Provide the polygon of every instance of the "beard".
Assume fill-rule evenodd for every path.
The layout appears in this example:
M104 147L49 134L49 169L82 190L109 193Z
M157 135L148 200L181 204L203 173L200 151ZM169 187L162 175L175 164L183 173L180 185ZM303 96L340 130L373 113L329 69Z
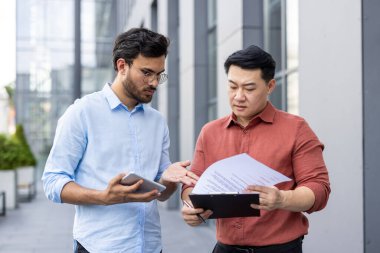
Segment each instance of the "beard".
M156 88L146 84L144 84L144 87L139 90L139 86L141 86L142 85L138 85L130 78L129 74L126 79L122 84L123 86L124 94L128 97L133 99L137 101L137 103L150 103L153 97L153 94L148 94L151 92L155 92Z

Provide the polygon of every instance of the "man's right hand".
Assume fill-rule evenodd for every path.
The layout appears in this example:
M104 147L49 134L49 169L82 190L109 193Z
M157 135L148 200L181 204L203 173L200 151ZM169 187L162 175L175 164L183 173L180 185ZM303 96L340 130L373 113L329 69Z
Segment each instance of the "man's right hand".
M153 190L149 192L143 193L134 193L140 186L143 182L143 179L134 184L129 186L127 186L120 184L121 179L126 175L124 174L120 174L114 178L109 182L108 186L102 193L102 197L104 205L109 205L122 203L135 202L149 202L153 200L158 198L161 194L157 190Z
M210 210L203 211L205 210L201 208L192 208L185 205L183 205L181 212L182 212L182 216L184 220L188 225L193 226L197 226L201 224L203 221L196 215L198 214L205 220L209 218L210 215L211 217L212 211ZM189 199L187 202L190 203L191 203Z

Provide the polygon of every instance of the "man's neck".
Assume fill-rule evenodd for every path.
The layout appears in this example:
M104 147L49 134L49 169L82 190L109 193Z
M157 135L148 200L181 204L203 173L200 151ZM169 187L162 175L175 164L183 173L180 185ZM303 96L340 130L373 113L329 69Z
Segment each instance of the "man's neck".
M117 77L111 85L111 88L112 90L122 103L127 107L129 111L132 111L138 103L133 99L129 97L126 95L125 94L124 88L120 80L119 81Z

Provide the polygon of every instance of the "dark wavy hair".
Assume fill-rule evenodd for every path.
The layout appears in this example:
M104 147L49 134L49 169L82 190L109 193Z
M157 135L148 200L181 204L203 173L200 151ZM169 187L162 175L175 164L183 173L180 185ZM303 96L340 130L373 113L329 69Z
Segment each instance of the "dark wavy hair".
M143 28L133 28L118 35L114 42L113 55L113 64L115 71L117 71L117 67L116 63L118 59L122 58L130 65L133 61L140 54L145 57L159 57L164 55L166 57L168 52L168 48L170 41L167 37L147 29Z
M262 73L262 77L267 83L274 78L276 63L270 54L266 52L257 46L251 45L245 49L237 51L230 55L225 62L224 66L226 73L228 73L230 66L234 65L238 66L243 69L261 69Z

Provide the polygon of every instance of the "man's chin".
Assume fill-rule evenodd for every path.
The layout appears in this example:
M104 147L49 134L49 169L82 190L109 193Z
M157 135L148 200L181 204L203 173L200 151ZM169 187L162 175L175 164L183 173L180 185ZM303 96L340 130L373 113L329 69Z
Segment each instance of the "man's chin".
M244 114L244 111L240 110L233 110L234 114L238 117L243 117L247 116L245 112Z
M152 101L153 97L154 96L143 96L145 97L140 98L140 103L150 103Z

